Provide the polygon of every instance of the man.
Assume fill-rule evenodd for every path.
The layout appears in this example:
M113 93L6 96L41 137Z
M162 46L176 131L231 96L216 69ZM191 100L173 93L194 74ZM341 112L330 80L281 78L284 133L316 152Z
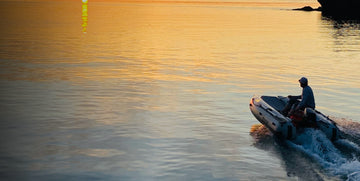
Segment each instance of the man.
M310 86L308 86L308 81L306 77L302 77L299 81L300 85L303 89L302 91L302 95L296 96L294 96L288 95L289 101L285 108L283 109L282 113L286 116L290 115L295 112L299 110L303 110L308 107L315 109L315 101L313 92ZM302 99L301 100L299 103L298 99Z

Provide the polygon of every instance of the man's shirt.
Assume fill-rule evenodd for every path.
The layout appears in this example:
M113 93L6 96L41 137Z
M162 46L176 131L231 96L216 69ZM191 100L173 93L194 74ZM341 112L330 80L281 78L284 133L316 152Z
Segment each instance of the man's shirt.
M315 109L315 101L313 92L310 86L305 86L307 87L303 87L301 98L301 103L300 101L299 105L301 108L310 107L314 109Z

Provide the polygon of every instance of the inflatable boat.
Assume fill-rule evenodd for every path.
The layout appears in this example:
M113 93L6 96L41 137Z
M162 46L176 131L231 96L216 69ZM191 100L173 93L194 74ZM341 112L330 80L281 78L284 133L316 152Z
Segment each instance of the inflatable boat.
M309 128L318 129L322 131L329 139L333 141L339 139L340 132L335 122L320 112L314 109L306 108L299 118L299 116L285 116L281 113L284 108L289 100L289 97L277 96L253 96L250 101L250 109L252 113L258 121L267 127L270 131L279 136L288 139L294 139L305 128Z

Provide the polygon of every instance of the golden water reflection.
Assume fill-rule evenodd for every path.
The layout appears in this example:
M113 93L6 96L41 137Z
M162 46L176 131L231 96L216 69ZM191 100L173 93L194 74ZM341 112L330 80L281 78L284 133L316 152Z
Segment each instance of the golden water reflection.
M82 25L82 30L85 34L87 32L88 18L88 0L82 0L82 22L83 20Z
M359 46L351 46L353 52L347 52L347 47L334 46L333 29L329 29L327 24L322 23L320 12L305 12L291 11L282 8L292 8L294 4L282 2L281 9L267 8L251 3L244 7L235 6L211 5L201 6L189 4L153 3L92 3L92 15L88 15L88 1L82 0L82 21L69 21L76 12L72 4L67 6L63 4L39 4L56 13L60 7L67 13L52 20L53 24L45 26L40 26L27 29L21 41L17 41L18 47L13 41L9 40L15 46L4 46L2 58L20 60L17 64L2 64L6 70L1 73L1 79L24 79L33 81L44 80L65 80L69 81L117 79L122 80L131 80L143 82L162 81L211 82L221 82L229 84L238 84L237 80L241 77L241 83L250 87L267 86L272 86L268 81L276 81L280 83L289 83L301 75L308 75L321 81L328 78L329 74L337 75L338 81L346 80L350 77L358 76L358 67L354 61L359 57L354 53L359 51ZM47 23L48 17L35 16L37 10L32 11L26 10L28 22ZM77 27L81 24L83 33L87 33L87 36L80 36L77 31L72 31L72 27ZM92 18L91 32L88 31L88 18ZM344 39L351 44L357 44L356 39ZM359 87L358 82L347 82L352 86ZM14 18L17 24L21 24L22 19ZM8 36L16 39L19 33ZM347 54L353 58L345 61ZM263 81L256 84L251 83L259 80ZM341 66L334 66L341 61Z
M76 161L73 172L78 172L78 166L96 165L97 161L82 162L97 158L129 168L127 164L142 160L136 150L143 149L147 156L157 160L164 152L154 152L159 154L153 157L143 145L164 150L162 144L168 145L173 150L178 150L182 158L182 150L192 150L197 143L186 139L205 140L199 152L210 149L218 158L229 160L251 159L255 156L246 156L249 146L242 151L239 145L251 145L248 141L249 126L255 121L248 109L249 98L254 94L271 94L275 95L300 94L301 90L296 81L305 74L311 82L320 110L357 117L360 76L358 61L360 57L359 36L347 36L347 30L334 30L331 23L321 20L319 12L299 12L290 11L294 4L284 2L279 9L275 4L269 8L251 3L241 6L205 4L155 3L92 3L78 1L70 4L58 2L32 4L28 3L0 6L1 25L0 57L0 76L3 107L14 112L14 119L3 119L13 124L17 119L26 125L6 131L31 131L25 135L42 137L43 141L30 152L24 149L26 153L40 159L47 153L51 160L59 155ZM51 162L39 163L37 169L62 168L58 160ZM9 144L33 147L29 142L17 142L12 140ZM264 135L259 126L254 126L251 132L260 136ZM159 143L155 141L162 138L176 138ZM184 144L177 144L179 139L185 138ZM71 158L81 156L81 161ZM167 164L168 156L161 163ZM217 172L227 175L222 169ZM53 16L44 16L51 12ZM80 18L80 4L82 9ZM138 141L145 138L144 142Z

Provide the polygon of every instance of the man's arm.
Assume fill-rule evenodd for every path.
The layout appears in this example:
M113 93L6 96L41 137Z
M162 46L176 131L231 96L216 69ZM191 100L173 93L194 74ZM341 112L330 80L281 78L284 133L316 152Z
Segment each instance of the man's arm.
M288 97L291 99L301 99L301 95L295 96L289 95Z

